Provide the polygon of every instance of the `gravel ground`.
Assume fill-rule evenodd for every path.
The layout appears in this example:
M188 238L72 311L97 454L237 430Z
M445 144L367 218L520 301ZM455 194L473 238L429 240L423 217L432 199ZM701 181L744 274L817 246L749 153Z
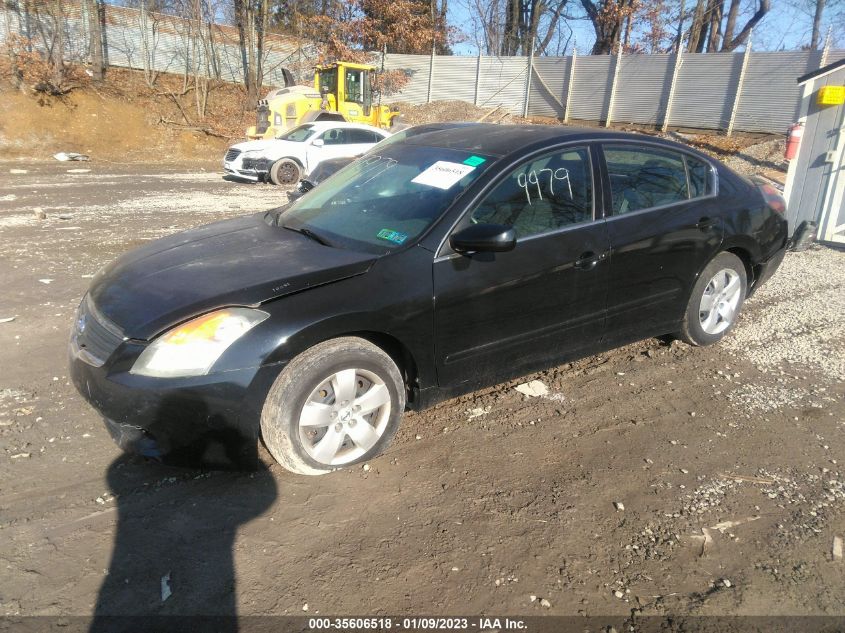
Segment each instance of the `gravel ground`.
M738 151L735 155L725 157L714 153L714 156L723 160L730 167L740 173L749 175L772 170L785 173L788 165L784 159L785 141L782 137L755 143Z
M0 614L182 613L299 614L307 614L465 613L601 615L844 614L845 563L833 556L834 537L845 536L843 329L845 322L845 253L823 248L788 255L775 277L748 302L734 334L716 347L697 348L654 338L442 403L429 411L407 415L392 448L369 464L318 478L296 477L272 464L253 474L177 470L120 455L92 409L75 393L66 376L66 339L76 306L94 271L128 248L180 229L277 205L284 193L272 186L235 184L194 166L105 168L92 163L88 174L68 174L64 165L33 164L26 174L9 174L22 165L0 165L0 321L0 366ZM173 595L162 601L161 578L167 577Z

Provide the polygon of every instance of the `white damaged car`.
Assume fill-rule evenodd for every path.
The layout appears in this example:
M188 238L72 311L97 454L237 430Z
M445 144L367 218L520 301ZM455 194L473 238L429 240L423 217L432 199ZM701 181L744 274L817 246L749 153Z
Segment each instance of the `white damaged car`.
M285 132L275 139L254 140L235 144L228 149L224 157L223 168L228 175L250 181L270 181L278 185L293 185L310 172L322 161L327 159L358 156L367 151L377 143L390 136L390 132L369 125L332 121L324 121L303 124Z

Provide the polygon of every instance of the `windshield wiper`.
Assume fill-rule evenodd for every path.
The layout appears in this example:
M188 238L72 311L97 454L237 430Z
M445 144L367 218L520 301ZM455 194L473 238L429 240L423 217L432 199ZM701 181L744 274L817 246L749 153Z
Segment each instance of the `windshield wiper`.
M299 233L325 246L332 247L334 246L327 240L310 229L303 227L298 228L287 225L281 225L286 229Z

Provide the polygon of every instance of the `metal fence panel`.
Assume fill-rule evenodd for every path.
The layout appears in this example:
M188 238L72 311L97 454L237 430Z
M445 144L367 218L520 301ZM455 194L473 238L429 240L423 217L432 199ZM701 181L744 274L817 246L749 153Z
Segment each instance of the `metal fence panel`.
M784 131L795 120L798 112L800 93L799 87L794 79L819 67L822 52L816 51L778 52L754 52L752 49L743 83L735 123L735 129L753 132ZM783 81L784 76L793 80L788 82Z
M572 61L572 57L539 57L534 59L533 66L534 72L532 77L529 104L529 115L563 118L567 92L567 88Z
M393 101L403 101L415 104L427 103L429 77L430 57L418 55L386 54L384 61L385 70L403 70L408 78L408 82L400 93L390 96Z
M585 56L576 58L572 94L572 103L570 109L570 118L578 120L601 121L606 120L607 105L613 78L613 67L614 59L610 56Z
M656 54L652 55L635 55L623 57L617 82L612 118L612 122L625 122L656 125L662 123L672 79L674 56L666 54Z
M434 60L434 80L432 88L432 100L461 100L473 103L475 96L475 87L477 64L477 58L471 57L436 56Z
M683 55L672 106L670 125L706 129L726 129L730 121L730 115L742 65L742 53L701 53Z
M524 102L527 69L529 60L525 57L488 57L482 56L478 103L479 107L487 107L502 106L512 113L521 115Z

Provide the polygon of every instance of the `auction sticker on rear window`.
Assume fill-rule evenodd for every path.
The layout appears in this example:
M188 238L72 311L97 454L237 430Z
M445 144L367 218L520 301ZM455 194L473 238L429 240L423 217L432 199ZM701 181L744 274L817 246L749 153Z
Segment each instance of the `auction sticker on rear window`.
M398 244L402 244L407 239L408 235L400 232L387 229L382 229L378 232L377 237Z
M445 161L438 161L415 177L411 182L447 190L476 168L473 166Z

